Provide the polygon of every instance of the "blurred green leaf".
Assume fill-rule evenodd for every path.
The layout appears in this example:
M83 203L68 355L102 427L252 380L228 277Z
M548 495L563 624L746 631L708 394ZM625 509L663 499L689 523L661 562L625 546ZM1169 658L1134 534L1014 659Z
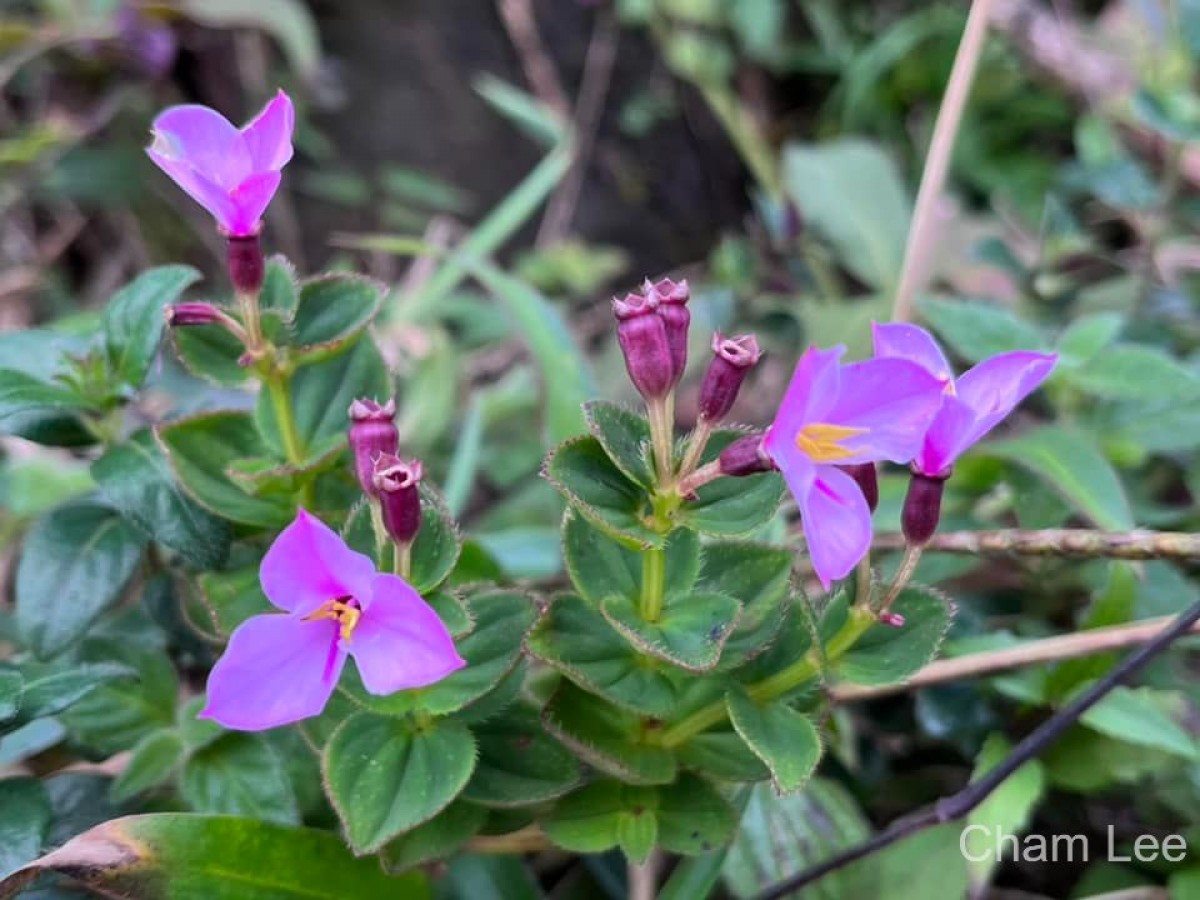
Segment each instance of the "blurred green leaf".
M1158 348L1140 345L1118 345L1100 351L1069 375L1070 382L1089 394L1110 399L1147 399L1169 401L1200 400L1200 378Z
M239 815L281 824L299 824L299 815L296 798L282 759L261 734L229 733L196 750L185 760L180 780L181 794L191 810L200 813Z
M1046 340L1038 328L1016 317L1009 309L981 302L964 300L941 300L929 298L921 302L920 307L922 314L936 332L956 354L972 364L997 354L1018 350L1046 350Z
M307 79L316 79L321 58L318 29L312 13L305 4L296 0L257 0L252 5L236 0L183 0L181 7L185 15L202 24L217 28L253 28L262 30L276 39L293 69Z
M4 809L4 816L0 820L0 879L4 879L22 866L35 859L41 851L50 825L51 813L49 799L42 784L37 779L12 777L0 781L0 809Z
M121 802L160 785L172 776L183 760L185 746L177 734L169 730L163 730L148 735L134 747L127 765L112 783L112 796L115 801Z
M1147 688L1136 689L1118 686L1081 717L1081 723L1101 733L1126 742L1157 749L1190 759L1200 758L1200 749L1195 738L1165 711L1156 692Z
M105 310L102 323L109 364L112 371L121 382L135 388L141 385L157 352L164 325L164 308L177 300L185 289L201 277L198 271L188 266L162 266L145 272L123 288L111 298Z
M1000 833L1019 836L1028 826L1032 815L1045 791L1043 768L1036 759L1029 761L1012 774L981 804L970 813L962 838L963 855L967 862L974 890L979 891L986 885L1000 860L994 850L996 838ZM1002 734L992 733L986 740L977 757L972 779L976 780L1001 763L1011 750L1011 745Z
M547 146L553 146L564 138L565 126L558 114L529 93L492 75L483 75L476 79L473 86L484 100L530 138Z

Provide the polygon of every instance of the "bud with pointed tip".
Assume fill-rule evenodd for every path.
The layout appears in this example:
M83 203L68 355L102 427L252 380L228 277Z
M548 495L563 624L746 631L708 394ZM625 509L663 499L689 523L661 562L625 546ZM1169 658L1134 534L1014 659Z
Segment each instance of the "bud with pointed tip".
M388 533L398 544L410 544L418 533L421 523L421 507L419 484L424 470L419 460L405 461L400 459L393 453L386 453L376 458L373 475L374 485L380 499L383 521Z
M257 232L247 235L227 235L227 257L229 276L238 294L257 295L261 289L265 275L265 263L261 246Z
M774 470L778 467L763 447L763 434L750 434L736 440L721 451L718 457L718 464L721 475L739 477Z
M398 449L398 432L394 422L396 410L395 399L390 399L382 405L371 399L354 399L349 409L350 424L348 438L353 455L356 476L364 492L370 496L378 496L375 480L375 460L386 454L394 455Z
M840 466L841 470L852 477L858 485L866 501L870 511L874 512L878 506L879 496L877 471L875 463L864 463Z
M644 292L664 324L671 356L673 377L671 387L675 386L681 379L686 369L690 315L687 305L690 298L690 289L686 278L677 282L665 277L654 283L647 279L644 284Z
M653 297L630 292L623 299L613 298L613 310L618 322L617 334L630 378L638 390L647 401L659 400L666 395L674 383L673 364L664 321L657 315Z
M714 355L705 373L699 397L699 415L711 423L719 422L727 415L734 403L746 374L761 359L761 351L754 336L749 334L726 339L718 331L713 338L712 347Z
M205 302L183 302L164 307L164 317L167 325L171 327L180 327L223 323L225 315L213 305Z
M949 475L931 476L913 471L902 509L902 532L909 543L915 545L925 545L936 531L940 517L941 503L944 485Z

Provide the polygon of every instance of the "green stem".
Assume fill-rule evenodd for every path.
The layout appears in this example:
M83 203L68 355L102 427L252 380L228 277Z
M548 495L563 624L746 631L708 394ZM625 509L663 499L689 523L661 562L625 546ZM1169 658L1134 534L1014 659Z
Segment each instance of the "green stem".
M411 553L412 547L411 543L397 543L394 548L393 567L394 573L407 581L411 573Z
M667 396L647 402L647 409L659 491L664 491L670 487L674 479L673 464L673 438L674 398L672 393Z
M680 466L679 477L684 478L694 470L701 457L711 435L712 431L712 424L706 418L700 417L692 433L686 453Z
M660 547L653 547L643 552L643 566L640 610L644 621L655 622L661 616L664 600L665 574L665 550Z
M813 647L802 657L773 675L748 687L748 692L752 699L761 703L781 697L816 677L825 665L834 662L850 649L877 619L869 610L857 606L850 609L846 621L824 648ZM703 731L725 720L728 713L723 699L701 708L663 731L660 738L661 745L668 748L681 745Z
M288 463L294 466L300 466L304 461L304 452L290 401L287 378L272 367L262 374L263 385L268 392ZM307 507L312 506L314 501L314 487L311 481L304 484L301 490L300 503Z
M693 80L708 105L728 135L745 164L751 171L762 190L774 200L783 197L783 185L777 155L739 99L726 85L717 85Z

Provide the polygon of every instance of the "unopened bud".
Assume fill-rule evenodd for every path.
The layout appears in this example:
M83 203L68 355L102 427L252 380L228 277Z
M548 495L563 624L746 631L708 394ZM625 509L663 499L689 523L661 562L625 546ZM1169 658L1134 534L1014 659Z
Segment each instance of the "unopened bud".
M164 307L164 317L167 325L171 327L179 327L214 324L221 323L226 316L212 304L201 302L183 302Z
M739 477L773 470L777 468L774 462L766 452L763 446L763 434L751 434L738 439L722 450L718 457L718 465L722 475Z
M384 525L390 536L399 544L410 544L418 533L421 523L421 506L419 485L423 472L420 460L404 461L389 452L377 458L374 469L374 484L379 496Z
M673 385L673 365L664 322L656 313L651 297L631 292L623 299L613 299L613 311L618 321L617 334L630 378L644 398L652 400L664 397Z
M894 628L901 628L905 625L906 621L905 617L898 613L886 611L880 613L877 620L883 625Z
M944 485L948 476L930 476L916 472L911 476L902 511L902 531L909 544L920 545L926 544L936 531L940 517L941 503Z
M257 295L261 289L265 275L265 263L258 234L242 236L227 235L227 258L229 275L235 290L240 294Z
M690 315L687 305L690 298L690 289L686 278L676 282L666 277L656 282L645 281L644 292L664 324L672 363L672 387L678 384L686 369Z
M725 339L719 332L714 335L712 346L714 355L705 373L699 397L699 414L710 422L719 422L728 414L736 399L746 374L760 360L761 352L754 335L743 335Z
M382 405L371 399L355 399L349 409L350 425L348 435L349 444L354 458L355 474L364 492L371 496L377 496L375 461L385 455L394 455L398 449L398 432L394 422L396 406L393 398Z
M879 496L878 482L876 465L872 463L859 464L840 466L841 470L852 477L858 485L866 501L870 511L874 512L878 506Z

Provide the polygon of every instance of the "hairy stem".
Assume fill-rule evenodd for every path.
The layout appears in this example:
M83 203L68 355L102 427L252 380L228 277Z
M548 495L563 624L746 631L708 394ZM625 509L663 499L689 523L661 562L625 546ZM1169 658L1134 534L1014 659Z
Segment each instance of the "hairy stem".
M902 839L936 825L961 819L977 807L1023 765L1046 749L1075 724L1084 713L1170 646L1176 639L1189 632L1200 619L1200 602L1174 619L1170 627L1162 631L1151 641L1128 656L1108 673L1024 738L1000 764L959 792L938 801L929 808L902 819L865 842L773 886L759 895L755 900L778 900L827 875L889 846Z
M921 557L924 545L910 544L907 548L899 568L880 606L880 614L887 613L892 604L907 585L915 573Z
M278 427L286 458L289 464L299 467L304 461L304 450L299 435L290 399L289 380L275 369L271 367L262 374L263 387L267 390ZM314 499L314 488L311 481L306 481L300 493L300 503L306 507L312 506Z
M411 574L412 545L410 541L403 543L398 543L394 545L393 568L394 573L407 581Z
M1200 534L1144 531L1112 532L1078 529L1017 530L1007 529L982 532L951 532L935 535L924 545L928 551L976 555L1001 554L1134 560L1161 559L1200 559ZM874 542L875 549L903 549L906 543L900 535L884 535Z
M674 478L673 464L674 460L673 443L674 398L672 393L647 402L648 421L651 434L651 439L659 490L666 490L672 485Z
M686 453L680 465L679 478L685 478L692 473L698 463L712 433L713 425L706 418L700 417L690 437Z
M648 622L656 622L661 616L664 600L665 578L665 550L659 547L652 547L642 552L643 568L640 601L640 611L643 619Z

